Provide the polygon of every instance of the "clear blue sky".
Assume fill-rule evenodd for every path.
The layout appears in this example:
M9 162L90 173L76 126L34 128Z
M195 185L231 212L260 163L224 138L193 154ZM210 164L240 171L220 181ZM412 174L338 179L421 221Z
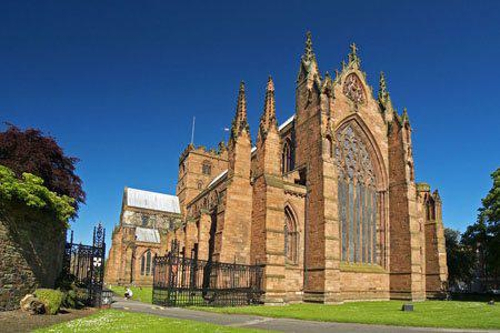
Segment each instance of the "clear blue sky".
M0 2L0 121L9 121L21 127L37 127L57 138L68 154L81 158L77 172L83 179L88 201L73 224L76 240L90 242L90 228L101 219L110 234L113 226L118 223L124 186L174 194L179 154L190 140L190 126L193 115L197 117L196 144L214 146L225 135L223 128L229 126L234 112L239 81L246 81L250 124L254 137L262 107L267 76L271 74L275 79L278 119L282 122L294 112L294 87L306 31L311 30L320 70L332 72L347 55L349 43L357 42L369 83L377 90L379 70L386 72L393 102L399 110L407 106L412 124L417 180L428 182L439 189L444 203L444 218L446 226L464 230L474 219L481 200L492 185L488 175L500 165L500 65L500 1L323 1L250 1L237 5L237 1L218 2L206 1L15 1Z

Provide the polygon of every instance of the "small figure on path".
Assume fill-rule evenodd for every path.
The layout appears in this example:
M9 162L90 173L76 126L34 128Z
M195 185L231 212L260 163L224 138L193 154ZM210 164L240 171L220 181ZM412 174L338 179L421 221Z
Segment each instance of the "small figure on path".
M124 295L127 300L132 298L133 294L132 289L131 291L130 287L127 287L126 291Z

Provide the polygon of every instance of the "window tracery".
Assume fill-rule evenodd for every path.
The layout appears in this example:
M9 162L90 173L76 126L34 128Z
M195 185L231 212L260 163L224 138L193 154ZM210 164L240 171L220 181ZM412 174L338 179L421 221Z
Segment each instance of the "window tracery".
M360 80L356 74L352 73L347 76L345 80L343 90L344 94L355 103L360 104L364 103L365 97L363 86Z
M335 156L339 179L338 186L339 213L341 228L341 261L353 263L378 263L376 250L377 242L376 230L378 205L378 194L376 188L376 177L374 171L374 165L367 147L350 125L337 133L336 139Z

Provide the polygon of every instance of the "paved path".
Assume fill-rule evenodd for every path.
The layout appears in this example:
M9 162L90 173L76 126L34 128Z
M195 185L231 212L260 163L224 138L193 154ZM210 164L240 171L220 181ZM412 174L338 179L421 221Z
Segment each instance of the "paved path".
M450 332L500 332L500 331L472 330L450 329L423 328L417 327L404 327L376 325L322 322L309 321L281 318L270 318L251 315L225 314L191 310L183 308L167 308L129 300L127 301L120 299L112 305L112 308L135 312L147 313L166 317L204 322L226 326L258 329L280 331L291 333L340 332L350 332L361 333L365 332L378 333L384 333L403 332L407 333Z

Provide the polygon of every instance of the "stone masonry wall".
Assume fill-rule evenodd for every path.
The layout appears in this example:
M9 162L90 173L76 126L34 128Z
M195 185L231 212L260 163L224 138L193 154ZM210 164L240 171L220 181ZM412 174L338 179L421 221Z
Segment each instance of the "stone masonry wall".
M56 280L61 271L64 251L66 233L65 229L50 217L32 212L24 207L15 207L16 214L0 215L0 311L12 310L19 308L19 302L22 297L40 287L53 288Z

